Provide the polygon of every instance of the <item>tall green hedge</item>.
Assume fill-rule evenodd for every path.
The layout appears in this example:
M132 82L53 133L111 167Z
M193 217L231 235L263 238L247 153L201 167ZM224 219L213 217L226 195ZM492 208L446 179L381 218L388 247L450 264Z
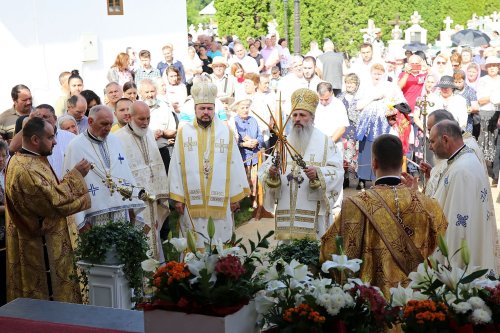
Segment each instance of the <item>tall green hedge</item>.
M307 52L310 41L315 40L319 41L321 46L323 38L331 38L336 45L337 49L350 52L355 52L362 41L362 34L359 30L366 27L368 19L372 18L375 22L376 26L382 29L384 41L390 39L392 26L387 23L399 14L401 19L408 22L400 28L404 30L410 26L410 17L416 9L424 20L421 24L428 32L428 42L432 42L439 38L439 31L445 27L443 20L449 15L454 21L453 26L457 24L466 25L466 21L475 13L479 16L488 15L500 9L500 0L417 0L411 1L389 0L346 0L342 1L324 0L300 0L301 24L301 47L303 52ZM219 35L237 34L243 41L249 36L260 36L267 34L267 23L273 16L277 19L280 36L284 34L283 20L284 12L284 2L280 0L216 0L215 5L217 12L216 16L219 26ZM290 50L293 50L294 23L293 16L294 0L288 0L288 15Z

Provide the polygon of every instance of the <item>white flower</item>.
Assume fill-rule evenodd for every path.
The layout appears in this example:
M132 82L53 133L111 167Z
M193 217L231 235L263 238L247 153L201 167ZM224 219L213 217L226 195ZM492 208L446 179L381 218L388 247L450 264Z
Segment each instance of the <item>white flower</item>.
M187 249L187 239L185 238L171 238L169 242L173 245L177 252L182 253L183 251Z
M470 317L470 320L472 323L477 325L490 323L492 319L491 315L491 311L488 307L484 309L475 309L472 313Z
M333 254L332 257L332 261L325 261L322 266L322 271L326 273L328 273L330 269L335 268L333 269L337 269L341 271L347 268L353 272L355 272L359 271L362 260L360 259L354 259L348 260L347 256L345 255L337 255Z
M474 309L481 309L485 307L485 302L479 297L474 296L470 298L467 301L471 306Z
M146 272L154 272L159 265L159 263L157 260L150 258L145 260L141 263L141 265L142 269Z
M214 244L218 254L220 255L218 256L224 257L230 255L238 256L239 252L240 252L240 248L238 247L224 248L224 242L223 244L222 240L218 239Z
M277 302L278 301L274 298L273 298L266 296L261 293L259 293L255 298L255 304L257 313L262 314L266 314L270 309L274 307Z
M201 278L200 272L204 269L206 269L208 274L212 274L209 280L210 283L215 283L217 279L215 271L215 265L218 260L218 255L205 255L198 259L194 260L190 260L187 264L189 270L195 277L189 281L191 284L195 283Z
M348 278L348 281L345 285L344 283L343 290L345 290L346 291L351 289L358 285L363 285L370 286L370 284L369 283L365 283L358 278Z
M441 266L439 270L436 274L439 280L445 284L451 291L456 290L458 282L460 281L460 279L464 277L465 271L457 267L453 267L452 266L451 271Z
M274 291L278 289L286 288L286 286L282 281L276 280L270 280L266 285L266 290L269 291Z
M455 312L459 314L464 314L471 310L472 310L472 306L467 302L461 302L457 304L452 304L452 306Z
M392 297L392 301L391 305L394 306L401 306L399 307L405 306L408 301L413 299L413 296L414 292L412 288L403 288L399 283L397 288L390 288L390 293Z
M314 279L310 282L311 284L311 288L309 288L313 290L310 290L313 295L319 295L327 292L327 286L331 285L332 279L321 278L319 279Z
M470 283L471 287L479 289L483 289L487 287L490 288L495 288L499 283L500 285L500 281L496 280L491 280L487 278L483 278L479 279L476 279Z
M409 287L419 289L431 284L435 279L435 272L432 268L428 267L427 266L427 270L425 266L422 262L418 267L416 272L411 272L408 277L409 277L411 281Z
M308 281L312 278L310 278L307 265L302 264L296 260L294 258L290 263L290 264L285 266L285 273L291 277L291 278L301 282L306 281Z

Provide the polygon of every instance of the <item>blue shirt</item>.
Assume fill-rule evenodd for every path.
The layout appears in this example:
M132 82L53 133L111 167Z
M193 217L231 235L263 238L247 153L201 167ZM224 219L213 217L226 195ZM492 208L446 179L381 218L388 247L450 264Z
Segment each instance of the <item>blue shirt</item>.
M264 146L264 141L259 129L256 119L250 116L246 119L242 119L240 116L235 116L234 120L236 129L238 133L238 146L243 160L245 165L253 165L257 164L258 160L256 153ZM258 140L258 145L253 149L242 147L243 139L246 136Z

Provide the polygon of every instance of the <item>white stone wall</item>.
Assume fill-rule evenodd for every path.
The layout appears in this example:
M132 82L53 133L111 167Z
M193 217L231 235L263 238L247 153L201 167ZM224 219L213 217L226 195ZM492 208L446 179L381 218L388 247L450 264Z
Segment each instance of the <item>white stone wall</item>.
M174 43L176 58L184 57L187 52L187 18L185 1L173 0L123 0L124 15L107 16L107 0L0 0L0 113L12 105L10 94L12 86L21 83L27 85L32 91L34 98L34 105L45 103L54 104L60 93L58 77L61 72L67 70L78 69L84 80L84 89L91 89L102 97L104 87L107 83L106 74L119 52L124 52L127 46L133 47L137 53L142 49L148 49L152 54L152 64L155 68L158 62L163 60L161 49L166 42ZM85 35L95 36L97 40L97 60L93 61L83 62L83 43L81 38Z

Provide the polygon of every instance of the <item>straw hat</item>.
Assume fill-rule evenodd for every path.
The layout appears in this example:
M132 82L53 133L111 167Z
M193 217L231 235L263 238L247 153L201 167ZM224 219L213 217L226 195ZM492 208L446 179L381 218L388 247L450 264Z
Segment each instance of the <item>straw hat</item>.
M221 56L215 56L212 61L212 63L208 65L208 66L212 68L213 66L218 65L225 65L223 66L228 67L228 64L225 58Z
M451 88L456 89L457 87L455 86L453 77L445 75L446 76L442 76L436 87L443 88Z

